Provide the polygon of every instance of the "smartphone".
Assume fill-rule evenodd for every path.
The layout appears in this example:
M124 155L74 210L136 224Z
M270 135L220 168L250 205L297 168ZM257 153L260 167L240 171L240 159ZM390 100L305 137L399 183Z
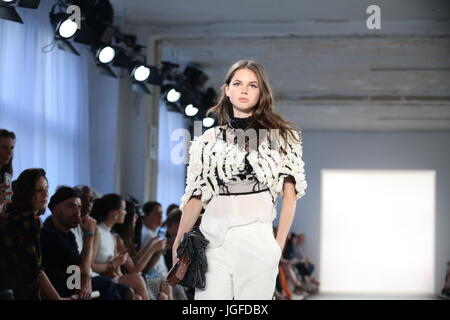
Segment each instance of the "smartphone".
M166 237L167 227L160 227L159 231L158 232L158 236L160 240L164 239Z
M91 299L97 298L100 297L100 292L98 291L92 291L91 294ZM79 294L76 294L72 296L74 299L78 300L79 298Z
M12 188L11 184L12 180L12 175L9 173L5 172L4 174L4 178L3 183L9 185L9 188L4 191L8 192L12 192ZM12 196L10 195L8 195L3 198L6 200L11 200Z

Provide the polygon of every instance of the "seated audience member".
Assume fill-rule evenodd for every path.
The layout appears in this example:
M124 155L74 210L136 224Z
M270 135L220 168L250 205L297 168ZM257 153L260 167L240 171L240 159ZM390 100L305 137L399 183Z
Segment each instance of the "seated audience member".
M94 193L90 187L81 185L83 186L77 186L73 189L80 195L81 203L81 207L80 214L82 219L87 216L89 216L93 205ZM74 235L78 248L80 255L83 247L84 232L81 224L76 224L78 225L70 230ZM90 274L93 275L92 270L90 266Z
M126 199L128 201L134 204L135 205L135 209L138 216L137 217L134 230L134 234L133 243L137 251L138 250L139 251L141 247L141 241L142 221L143 213L142 209L138 200L132 196L128 195Z
M97 220L97 227L94 239L94 260L92 266L93 271L107 277L111 278L114 282L127 285L134 290L136 298L145 300L149 299L146 286L144 279L140 276L134 262L127 251L119 251L118 236L111 233L111 228L118 223L123 223L126 215L125 206L125 202L122 197L116 194L108 194L100 198L95 200L91 213L91 216ZM121 268L123 265L128 273L123 275Z
M13 193L5 191L11 186L9 185L5 185L4 181L4 177L5 173L12 175L13 173L13 168L12 163L13 159L14 149L16 138L15 133L4 129L0 129L0 219L4 217L6 209L6 205L12 201L3 199L6 196L11 196Z
M6 207L12 200L6 200L5 197L12 196L13 192L5 192L12 186L6 184L4 180L5 173L12 175L13 173L13 168L12 164L15 142L16 138L15 133L4 129L0 129L0 229L6 217ZM13 300L14 298L6 268L5 259L2 255L2 250L0 247L0 300Z
M126 215L123 224L117 224L113 227L113 231L117 233L119 237L117 238L119 251L127 251L135 264L135 272L141 272L150 268L155 264L157 260L152 258L155 254L163 249L166 241L154 238L149 241L139 250L137 250L133 240L134 238L135 227L138 216L136 205L130 201L126 201ZM158 300L166 300L170 299L172 295L170 286L162 282L158 292L152 292L150 287L148 291L150 299L155 299L156 296Z
M308 288L308 291L314 292L317 291L317 287L320 283L312 277L315 267L304 254L304 246L303 248L305 238L304 234L294 235L293 244L293 253L292 258L289 263L295 267Z
M73 188L62 186L55 193L51 198L48 206L52 213L45 221L41 237L43 265L50 280L55 288L61 296L69 297L77 293L80 299L91 299L91 291L99 291L100 295L99 300L121 300L125 298L132 299L132 292L127 286L113 283L111 279L99 276L95 276L91 278L91 269L93 246L93 242L96 226L96 220L86 215L82 218L80 213L81 205L80 194ZM74 276L74 270L68 270L69 266L78 266L80 269L80 290L68 287L68 279ZM83 232L82 249L80 253L74 234L70 230L80 225Z
M145 245L151 239L159 236L158 231L162 224L162 213L163 213L161 204L155 201L144 203L143 210L144 214L141 240L142 238L142 245ZM160 284L163 283L167 283L166 278L168 273L168 269L165 263L164 257L165 247L157 253L157 262L152 268L145 270L147 283L148 287L157 291ZM173 298L176 300L185 300L187 299L185 291L183 287L178 285L171 287L173 291Z
M178 209L179 209L179 205L173 203L169 205L166 210L166 220L167 218L173 210Z
M447 299L445 300L450 300L450 261L448 261L447 264L446 276L445 277L444 285L441 291L440 298Z
M84 185L80 185L75 187L75 188L80 195L81 199L81 217L83 217L87 215L90 215L95 197L94 192L89 186Z
M21 173L16 182L14 188L14 192L11 205L8 209L8 214L3 232L1 233L8 274L11 280L12 287L14 294L16 300L36 300L45 299L58 300L62 299L51 283L43 269L40 238L41 234L41 222L39 216L44 212L48 199L48 184L45 171L42 169L27 169Z
M144 204L143 208L144 214L142 229L141 242L141 247L148 243L152 238L158 237L158 230L162 223L162 209L161 204L155 201L151 201ZM155 265L146 272L146 277L150 278L154 277L167 276L168 270L163 258L162 254L165 247L157 253L157 261Z
M291 263L293 254L293 249L294 247L293 240L295 237L295 233L289 233L286 240L285 246L283 250L282 256L280 260L280 267L283 271L283 274L285 278L286 282L289 287L293 289L296 294L302 294L307 296L305 290L304 285L297 274L295 269Z
M164 255L165 264L169 270L173 267L172 258L172 246L178 231L179 225L181 219L182 211L174 207L171 211L163 225L167 228L166 235L167 241L166 252Z

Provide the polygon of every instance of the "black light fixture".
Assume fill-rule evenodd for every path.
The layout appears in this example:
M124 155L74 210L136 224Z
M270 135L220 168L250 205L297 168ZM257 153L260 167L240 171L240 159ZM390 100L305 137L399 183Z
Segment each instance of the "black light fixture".
M111 43L115 32L115 29L112 24L113 24L114 11L112 6L108 0L70 0L71 3L78 6L82 14L81 28L76 33L73 39L75 42L87 45L95 45L99 43Z
M213 125L217 120L212 117L207 117L206 114L207 110L214 106L217 95L215 89L211 87L206 90L207 91L199 93L198 90L194 100L195 101L194 106L198 106L199 112L192 116L196 119L202 120L204 126L209 127ZM188 116L188 112L193 112L192 108L186 108L186 113Z
M147 81L148 84L156 85L157 86L161 86L164 80L164 78L162 74L157 68L153 66L149 66L150 70L150 75Z
M54 29L55 35L55 39L60 49L68 51L77 55L79 54L72 44L72 41L86 45L93 46L102 43L111 43L116 29L112 26L114 13L112 6L108 0L73 0L69 1L58 1L52 8L50 15L50 21ZM66 11L69 5L75 5L79 7L81 15L79 25L69 17L72 17ZM55 12L57 7L59 12Z
M143 83L148 80L149 76L150 76L151 70L149 66L143 61L133 61L130 69L130 73L133 80L139 82Z
M98 44L100 45L95 45L91 46L91 50L95 57L97 67L100 71L103 74L111 77L118 78L118 77L112 69L111 66L115 58L117 50L115 46L109 45L104 45Z
M3 19L24 24L20 16L16 11L15 7L19 7L31 9L37 9L40 3L40 0L0 0L0 19Z
M131 76L132 84L132 90L138 92L147 94L151 94L151 92L145 84L150 76L151 71L150 67L146 63L146 58L147 57L143 56L143 60L135 60L131 62L129 70Z
M201 89L209 78L206 74L194 65L191 64L186 66L183 72L183 75L186 81L192 89Z
M96 49L94 46L96 53L95 52L96 57L96 61L99 63L106 65L111 64L111 63L114 59L116 54L116 50L114 46L108 45L104 45L102 46L98 46Z
M166 84L164 85L163 85L161 90L162 96L164 100L170 103L176 103L180 100L181 96L181 94L180 89L179 89L173 84Z
M120 67L118 68L130 69L131 63L132 65L132 60L130 56L124 48L120 47L116 47L115 50L115 54L114 59L112 62L113 66Z
M205 108L210 108L214 106L216 102L217 94L214 88L210 87L209 87L202 96L202 98L201 105Z
M57 44L59 49L72 53L79 56L79 52L74 48L70 41L74 37L78 30L78 27L76 23L70 19L70 15L63 11L63 7L59 4L55 4L52 8L51 12L49 13L50 21L54 29L55 35L55 40ZM55 7L59 7L60 12L55 12Z

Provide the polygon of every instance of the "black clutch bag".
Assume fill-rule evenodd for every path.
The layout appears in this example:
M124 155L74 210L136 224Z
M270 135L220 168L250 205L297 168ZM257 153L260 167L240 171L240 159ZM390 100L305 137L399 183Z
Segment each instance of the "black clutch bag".
M167 281L172 285L180 284L181 285L190 288L196 288L203 289L205 286L205 274L207 270L207 264L205 252L207 246L209 242L200 231L198 227L194 227L193 229L185 234L177 250L177 256L179 259L175 265L171 269L167 277Z

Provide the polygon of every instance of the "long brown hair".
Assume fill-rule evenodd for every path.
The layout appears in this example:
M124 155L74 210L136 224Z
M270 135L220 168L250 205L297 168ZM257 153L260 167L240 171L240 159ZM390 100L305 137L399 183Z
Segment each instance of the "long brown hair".
M7 172L12 175L13 173L13 169L12 165L13 157L11 157L10 162L5 165L2 167L0 167L0 173L1 175L0 180L4 179L3 178L3 174L6 172ZM16 140L16 136L14 132L6 130L7 129L0 129L0 139L3 138L10 138L14 140Z
M33 197L35 193L36 184L39 178L42 177L47 181L46 173L44 169L40 168L32 168L25 170L21 173L16 181L13 189L14 193L12 197L12 206L15 211L19 212L30 211L34 210L33 203ZM43 211L38 213L38 215L42 214L46 210L44 209Z
M296 142L301 142L301 131L296 129L294 123L283 119L281 115L273 111L273 93L265 70L263 66L257 62L252 60L239 60L231 66L226 75L217 100L217 104L209 109L206 114L214 114L218 121L219 125L227 124L233 116L233 105L226 95L224 86L229 85L236 71L240 69L248 69L254 72L258 80L260 88L260 95L258 103L253 107L253 120L249 127L255 129L278 129L281 137L286 143L289 134ZM294 130L299 132L299 140L293 132Z
M134 217L137 213L136 211L137 209L135 204L131 201L125 200L126 206L126 215L123 224L115 224L112 229L112 230L118 234L123 241L125 245L127 250L129 250L130 256L133 257L137 252L134 242L135 236L135 230L133 225L133 221Z

